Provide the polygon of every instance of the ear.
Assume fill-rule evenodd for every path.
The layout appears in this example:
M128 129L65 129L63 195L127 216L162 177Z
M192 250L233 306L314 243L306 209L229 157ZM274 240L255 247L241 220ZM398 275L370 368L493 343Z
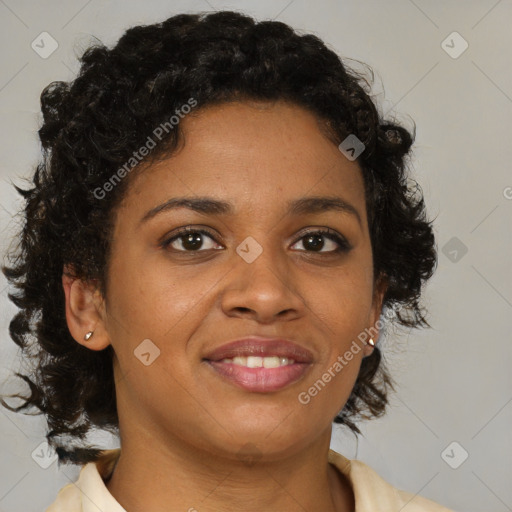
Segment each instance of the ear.
M72 336L77 342L92 350L102 350L110 344L110 339L105 328L105 311L103 298L95 283L85 282L75 277L73 266L64 265L62 277L62 282L65 294L65 309L67 325ZM93 331L93 335L89 340L85 340L84 335L90 331Z
M363 349L364 356L368 356L372 354L374 348L368 342L371 336L375 345L377 345L380 332L379 321L382 310L383 300L389 284L386 276L381 274L376 280L374 285L373 298L370 316L370 324L368 329L369 335L367 342Z

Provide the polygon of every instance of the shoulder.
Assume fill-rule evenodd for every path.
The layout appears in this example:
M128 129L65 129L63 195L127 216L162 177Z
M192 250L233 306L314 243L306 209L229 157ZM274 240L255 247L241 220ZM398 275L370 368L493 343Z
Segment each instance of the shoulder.
M70 483L60 489L55 500L44 512L81 512L81 497L74 483Z
M395 489L403 508L403 512L454 512L454 511L424 497L401 490Z
M108 492L105 483L110 476L116 463L120 453L120 449L111 449L102 451L98 459L83 466L77 481L66 485L60 489L55 500L44 512L89 512L91 507L89 503L104 505L103 512L108 512L113 511L117 512L123 510Z
M329 462L337 467L350 481L354 494L356 507L355 512L375 512L379 511L394 512L455 512L426 498L396 488L386 481L368 465L358 460L350 460L331 449L329 453Z

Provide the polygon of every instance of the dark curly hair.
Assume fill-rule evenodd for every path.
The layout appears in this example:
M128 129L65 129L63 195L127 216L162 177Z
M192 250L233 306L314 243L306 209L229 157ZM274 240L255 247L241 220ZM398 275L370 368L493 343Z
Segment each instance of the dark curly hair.
M314 34L300 34L282 22L255 20L238 12L226 11L213 13L179 14L160 23L129 28L111 49L98 42L89 47L80 58L81 66L78 76L71 82L52 82L41 93L42 125L38 132L42 146L42 159L35 168L30 189L14 188L24 197L23 223L15 250L8 251L9 263L1 269L15 290L7 296L21 310L10 320L9 331L13 340L34 363L30 374L15 373L30 386L30 396L12 395L25 401L15 409L1 400L3 406L14 412L33 406L46 416L48 423L47 441L56 449L60 462L82 464L96 460L102 450L77 444L93 427L119 433L111 345L100 351L92 351L73 340L67 326L62 276L65 263L77 278L97 281L103 294L105 290L114 213L131 181L127 176L102 199L95 192L140 148L154 131L193 96L200 107L237 100L287 101L311 111L337 145L352 133L364 144L364 150L357 159L364 178L368 219L373 254L375 282L384 278L388 284L383 303L384 309L401 306L393 321L408 327L429 327L420 299L423 283L430 278L438 261L431 221L427 220L421 188L407 176L406 160L415 136L396 122L383 119L370 95L369 83L364 75L350 68ZM387 392L394 384L383 364L381 351L376 347L371 356L364 358L352 394L334 422L347 425L353 432L360 433L354 421L383 414L388 403ZM183 135L179 126L165 134L158 146L144 160L144 164L172 155ZM139 164L129 177L145 168ZM67 444L58 436L71 437Z

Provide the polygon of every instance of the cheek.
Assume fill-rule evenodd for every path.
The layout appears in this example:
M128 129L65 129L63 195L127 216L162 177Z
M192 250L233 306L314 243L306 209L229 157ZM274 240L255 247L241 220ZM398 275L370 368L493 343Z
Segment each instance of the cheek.
M176 374L186 372L188 352L188 342L200 324L214 305L216 284L219 280L219 273L200 271L192 265L176 265L159 256L158 258L138 258L127 249L123 258L117 258L112 264L110 272L112 277L109 290L108 321L108 330L123 372L133 369L140 370L149 370L143 380L136 383L144 388L158 387L158 382L165 379L167 373ZM141 364L142 360L138 355L150 352L149 361L156 361L146 368Z
M331 321L329 326L334 338L328 362L324 367L321 378L330 387L333 395L334 414L338 413L346 402L350 395L358 375L363 356L363 350L364 344L361 340L366 330L370 327L369 323L372 305L372 293L373 289L371 281L367 279L363 267L352 268L350 276L340 281L337 293L337 307L330 309Z
M160 338L167 332L197 304L202 293L198 290L196 281L183 278L179 268L169 264L165 265L155 259L139 257L128 250L123 253L123 258L118 257L112 264L110 271L111 279L109 294L110 304L109 310L114 320L124 326L132 338Z
M316 282L309 296L309 305L318 320L324 324L326 331L341 351L345 344L355 338L367 327L372 304L372 286L362 269L357 267L344 270L336 275L332 275L325 279Z

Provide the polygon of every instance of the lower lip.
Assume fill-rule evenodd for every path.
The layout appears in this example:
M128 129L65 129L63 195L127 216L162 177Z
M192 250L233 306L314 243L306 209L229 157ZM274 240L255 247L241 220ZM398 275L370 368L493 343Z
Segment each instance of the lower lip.
M231 363L226 363L218 361L206 361L215 371L239 387L252 392L270 392L279 390L302 378L311 365L306 363L296 363L275 368L249 368L244 366Z

